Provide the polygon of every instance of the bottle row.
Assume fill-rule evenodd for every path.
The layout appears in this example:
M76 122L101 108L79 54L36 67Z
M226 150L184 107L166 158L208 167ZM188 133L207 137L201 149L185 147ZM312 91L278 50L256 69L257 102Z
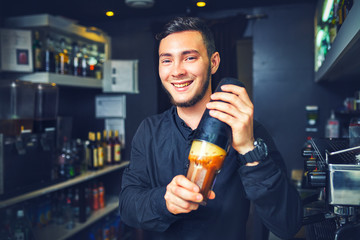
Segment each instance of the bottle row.
M65 74L86 77L91 77L99 79L102 79L103 64L105 59L104 48L101 44L97 44L95 43L91 44L79 41L76 41L57 34L45 33L35 30L33 38L33 52L34 72L50 72L60 74Z
M122 159L121 155L122 148L122 144L120 140L118 130L113 131L111 130L104 130L102 136L100 132L89 132L88 140L84 141L78 139L69 141L65 138L60 152L55 162L52 175L52 179L69 179L79 175L89 170L97 170L102 168L107 165L120 164Z
M83 239L92 240L117 240L124 239L125 229L125 227L123 223L122 223L119 215L115 213L113 213L108 216L101 221L100 221L92 226L90 230L87 234Z
M41 229L53 224L60 226L65 230L69 230L74 228L76 224L86 222L87 218L94 212L105 207L106 203L105 194L105 189L102 182L92 181L85 185L61 190L35 199L29 200L21 204L21 206L16 206L12 208L7 208L1 213L0 232L0 239L19 239L26 240L35 239L34 233L34 229Z
M316 35L316 53L315 70L317 71L321 66L337 35L337 34L351 9L353 5L353 0L334 0L332 5L330 7L328 14L326 14L326 7L324 6L321 18L317 24ZM324 1L326 4L332 1Z

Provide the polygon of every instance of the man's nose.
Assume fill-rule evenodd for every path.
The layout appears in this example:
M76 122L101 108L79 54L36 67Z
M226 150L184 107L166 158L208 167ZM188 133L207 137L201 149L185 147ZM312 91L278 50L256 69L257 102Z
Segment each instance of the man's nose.
M174 77L181 76L185 75L186 71L183 64L180 62L176 63L175 62L173 69L172 74Z

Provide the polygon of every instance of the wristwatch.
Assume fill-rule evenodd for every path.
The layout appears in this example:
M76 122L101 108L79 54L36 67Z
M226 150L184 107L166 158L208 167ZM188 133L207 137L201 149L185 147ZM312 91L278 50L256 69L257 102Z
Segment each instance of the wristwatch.
M241 165L246 165L244 164L251 163L257 161L261 161L265 159L268 155L268 151L266 143L260 138L259 138L255 140L254 143L255 148L251 151L250 151L243 155L242 154L238 154Z

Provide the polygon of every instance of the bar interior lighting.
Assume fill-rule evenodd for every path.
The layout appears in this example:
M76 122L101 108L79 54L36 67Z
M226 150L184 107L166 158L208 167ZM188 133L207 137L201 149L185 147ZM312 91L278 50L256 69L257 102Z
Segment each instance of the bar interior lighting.
M106 14L106 16L110 17L114 16L114 12L112 11L107 11Z
M325 0L323 7L322 21L325 22L328 20L331 10L333 6L334 0Z
M206 2L204 1L199 1L196 3L197 7L205 7L206 6Z

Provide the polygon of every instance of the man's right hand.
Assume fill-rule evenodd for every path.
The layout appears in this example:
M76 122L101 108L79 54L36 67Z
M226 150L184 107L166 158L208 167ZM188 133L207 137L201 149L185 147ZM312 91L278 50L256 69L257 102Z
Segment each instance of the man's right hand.
M199 193L200 190L198 186L182 175L178 175L173 178L171 182L167 185L166 192L164 197L166 201L166 205L169 212L173 214L185 213L189 213L190 211L198 209L200 203L203 199L202 194ZM210 193L209 199L214 199L216 194L212 191Z

